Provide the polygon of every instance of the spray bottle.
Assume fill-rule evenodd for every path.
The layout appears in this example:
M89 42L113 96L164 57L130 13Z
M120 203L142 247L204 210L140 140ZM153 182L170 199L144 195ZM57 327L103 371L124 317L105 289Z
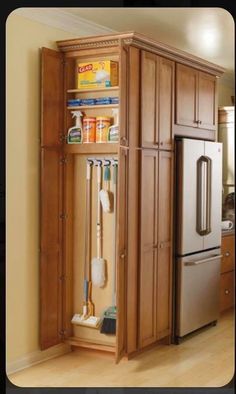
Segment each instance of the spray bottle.
M119 115L118 109L113 109L112 112L114 119L114 123L113 125L109 127L108 132L108 142L111 143L115 143L119 141L119 120L118 113Z
M82 143L82 122L81 117L83 116L82 112L78 111L71 111L72 115L72 118L76 118L75 126L72 127L68 129L67 143L70 144Z

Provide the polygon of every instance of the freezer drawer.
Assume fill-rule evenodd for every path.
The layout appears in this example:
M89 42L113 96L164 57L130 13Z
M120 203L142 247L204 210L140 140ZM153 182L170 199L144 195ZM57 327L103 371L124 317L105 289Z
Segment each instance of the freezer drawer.
M190 256L177 259L177 282L176 329L176 334L179 338L218 319L219 313L220 279L221 255L220 249L215 249L214 251L195 254Z

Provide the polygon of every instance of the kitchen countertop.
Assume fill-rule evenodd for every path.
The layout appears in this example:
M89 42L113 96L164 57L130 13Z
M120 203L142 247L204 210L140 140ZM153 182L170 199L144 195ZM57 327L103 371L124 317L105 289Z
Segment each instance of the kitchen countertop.
M231 229L229 230L225 230L223 231L222 229L222 236L236 235L235 234L235 229Z

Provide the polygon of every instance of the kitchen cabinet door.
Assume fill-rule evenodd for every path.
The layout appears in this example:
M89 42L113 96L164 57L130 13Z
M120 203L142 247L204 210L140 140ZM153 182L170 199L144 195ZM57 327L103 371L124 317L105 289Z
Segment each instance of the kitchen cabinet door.
M43 47L42 54L42 87L41 94L42 112L41 135L41 156L40 193L41 197L40 202L40 345L42 350L46 349L61 342L63 337L62 310L62 277L63 273L62 252L62 223L63 219L62 190L63 169L64 161L62 155L62 142L60 136L63 125L63 115L62 96L63 76L62 55L55 51Z
M234 285L235 271L230 271L232 272L228 272L221 274L220 283L220 311L223 312L223 311L233 307L234 305L234 294L235 290Z
M174 62L164 58L160 57L159 70L159 92L158 97L159 104L158 113L159 123L158 121L159 139L159 145L160 149L164 149L168 150L172 149L173 145L172 125L173 113L174 82Z
M157 192L158 166L157 157L158 153L154 150L143 150L141 160L141 234L140 267L140 286L139 293L140 297L139 312L139 347L142 348L156 341L156 289L157 283L156 279L157 259L157 228L156 224L157 206Z
M62 283L61 279L62 275L62 221L59 216L62 212L62 165L60 162L59 152L55 149L41 148L41 194L40 225L41 240L40 245L40 338L41 350L46 349L51 346L58 344L62 339Z
M63 106L63 74L64 70L63 63L63 57L62 53L46 48L42 48L41 55L41 146L59 146L62 144L63 136L63 113L64 115Z
M213 76L199 71L198 76L198 127L203 129L216 130L216 78Z
M158 141L158 86L159 80L158 76L159 72L159 57L151 53L142 50L141 59L141 133L142 147L146 147L150 148L157 147Z
M158 251L157 274L157 338L160 339L169 335L171 331L171 319L172 277L172 202L173 194L172 181L173 155L171 152L159 151L159 158L158 197Z
M229 272L234 270L235 255L234 250L235 239L234 235L226 235L222 237L222 256L223 254L221 268L221 273Z
M116 332L116 363L121 359L125 352L126 340L126 299L126 274L127 252L127 185L128 163L128 149L120 147L119 154L118 182L117 201L117 206L116 241L117 245L116 250L116 303L117 309Z
M198 72L194 69L177 63L176 68L176 124L184 126L197 127L197 114L198 110L197 105L197 92L198 76Z

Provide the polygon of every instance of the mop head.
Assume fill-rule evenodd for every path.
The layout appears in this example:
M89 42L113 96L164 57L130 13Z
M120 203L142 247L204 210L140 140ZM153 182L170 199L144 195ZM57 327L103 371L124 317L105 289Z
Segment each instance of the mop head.
M93 258L92 263L91 276L92 280L92 284L97 287L103 287L105 283L105 262L103 258Z
M103 189L99 191L100 200L102 205L103 210L106 214L107 213L111 212L110 204L110 200L108 191Z
M100 331L101 333L108 334L115 334L116 332L116 308L115 306L111 306L105 311L104 316L104 317Z
M90 317L85 318L83 314L75 314L71 320L72 324L85 326L93 328L98 328L100 324L101 320L100 317L92 316L88 316Z

